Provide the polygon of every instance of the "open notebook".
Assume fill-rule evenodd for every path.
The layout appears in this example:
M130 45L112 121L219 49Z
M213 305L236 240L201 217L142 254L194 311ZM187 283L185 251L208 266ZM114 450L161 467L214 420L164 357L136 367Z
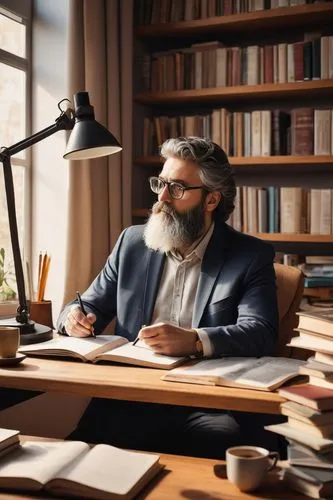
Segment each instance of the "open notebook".
M100 335L96 337L81 338L65 336L58 336L48 341L44 342L21 346L19 352L32 356L43 356L68 357L77 358L83 361L96 363L102 361L116 362L149 367L165 369L170 369L186 361L189 358L183 357L175 357L158 354L155 354L152 350L145 346L144 341L138 341L135 346L125 338L114 335Z
M128 500L132 499L161 469L158 455L138 452L127 451L108 445L101 444L91 448L87 443L76 441L48 442L35 441L28 441L15 450L0 459L0 488L11 490L24 490L35 492L42 490L62 498L69 496L92 499L109 500L117 499Z

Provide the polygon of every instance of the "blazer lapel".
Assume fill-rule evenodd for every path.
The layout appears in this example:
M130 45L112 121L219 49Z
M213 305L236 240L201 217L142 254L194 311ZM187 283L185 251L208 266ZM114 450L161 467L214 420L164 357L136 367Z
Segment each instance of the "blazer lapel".
M228 243L229 237L225 224L221 225L215 223L215 228L206 250L202 263L201 269L193 312L192 325L193 328L198 328L202 316L205 308L213 289L215 283L225 260L225 255L224 250Z
M157 295L158 289L164 266L165 259L165 255L159 252L149 250L148 260L146 273L145 280L144 295L143 300L143 324L148 325L150 324Z

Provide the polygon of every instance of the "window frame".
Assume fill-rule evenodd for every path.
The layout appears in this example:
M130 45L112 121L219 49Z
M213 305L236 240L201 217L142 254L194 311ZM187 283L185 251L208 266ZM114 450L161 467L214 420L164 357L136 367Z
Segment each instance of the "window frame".
M26 26L26 53L24 58L0 48L0 62L8 65L26 72L26 80L25 97L26 101L25 118L25 136L18 140L20 140L31 135L32 131L32 28L32 0L0 0L0 13L7 16L15 21L19 21ZM25 159L11 157L11 162L12 166L21 166L25 168L24 183L24 223L23 246L21 249L22 258L29 263L31 268L31 242L32 201L31 194L32 184L31 180L32 176L32 158L31 147L25 150ZM0 302L0 317L5 317L15 313L17 301ZM9 147L13 144L0 144L0 147L5 146Z

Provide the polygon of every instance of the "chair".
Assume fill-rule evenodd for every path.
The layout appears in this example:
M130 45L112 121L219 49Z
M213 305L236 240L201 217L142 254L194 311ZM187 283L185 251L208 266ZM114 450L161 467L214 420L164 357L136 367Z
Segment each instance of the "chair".
M291 357L299 359L307 359L310 353L307 351L286 346L292 337L296 336L294 329L298 324L298 317L296 313L299 309L300 304L304 288L304 276L301 270L295 267L274 263L274 267L276 275L277 293L279 320L279 328L277 356Z

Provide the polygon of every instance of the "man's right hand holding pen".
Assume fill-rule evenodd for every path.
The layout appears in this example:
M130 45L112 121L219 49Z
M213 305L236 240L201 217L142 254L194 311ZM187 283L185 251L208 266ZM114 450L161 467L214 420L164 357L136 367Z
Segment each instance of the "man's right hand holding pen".
M67 334L74 337L87 337L91 336L95 337L93 324L96 322L96 314L89 312L87 314L82 303L81 298L78 293L77 297L79 304L73 305L67 316L66 320L64 324Z

